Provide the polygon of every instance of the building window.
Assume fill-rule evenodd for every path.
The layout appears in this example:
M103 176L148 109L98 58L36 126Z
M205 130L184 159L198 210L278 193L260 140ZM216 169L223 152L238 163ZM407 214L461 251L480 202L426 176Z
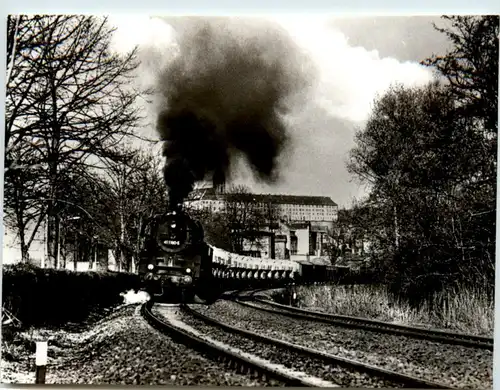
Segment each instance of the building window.
M296 255L298 250L298 240L297 236L293 235L291 235L290 240L291 238L290 246L291 244L291 249L290 251L292 255Z

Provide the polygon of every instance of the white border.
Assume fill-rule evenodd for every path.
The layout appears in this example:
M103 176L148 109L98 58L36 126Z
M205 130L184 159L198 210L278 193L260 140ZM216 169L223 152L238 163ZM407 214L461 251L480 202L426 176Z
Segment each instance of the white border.
M2 11L2 26L0 30L0 51L2 58L3 71L1 75L0 98L0 143L4 144L6 44L6 18L9 13L68 13L103 14L107 13L122 14L130 13L184 15L234 15L293 14L299 15L308 14L331 14L346 16L438 15L445 14L500 14L500 0L450 0L446 1L424 0L416 0L403 2L396 0L389 0L374 2L369 0L331 1L310 0L302 2L282 0L257 0L245 3L226 0L213 0L209 2L186 0L174 2L147 0L136 1L70 0L57 0L47 1L25 0L21 2L13 0L2 0L0 7ZM4 148L0 146L0 200L1 206L0 217L3 222L3 192ZM494 371L496 374L500 356L499 345L495 337L494 362ZM499 312L500 288L495 290L495 314ZM500 389L500 380L494 376L493 389ZM3 249L4 224L0 228L0 240ZM495 284L500 287L500 272L497 268ZM495 325L495 336L500 331L498 320ZM497 246L496 256L497 260L500 253ZM497 224L497 242L499 237L499 229ZM497 221L500 215L497 206Z

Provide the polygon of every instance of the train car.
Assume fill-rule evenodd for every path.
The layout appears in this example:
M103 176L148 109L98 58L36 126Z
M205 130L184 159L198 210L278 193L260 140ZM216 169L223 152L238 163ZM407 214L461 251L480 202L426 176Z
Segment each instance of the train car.
M212 250L204 241L203 229L200 223L194 220L182 210L175 210L156 216L146 225L144 250L141 254L138 270L145 289L154 300L165 302L210 303L215 299L215 292L210 288L212 276Z
M144 250L141 254L138 268L144 288L154 300L163 302L212 303L226 290L235 290L247 288L283 287L292 284L312 284L332 281L338 277L339 271L326 260L319 258L295 261L257 258L228 252L205 243L202 225L182 210L172 210L151 219L145 226L143 233L145 240Z
M318 258L314 258L309 260L297 260L295 261L299 266L297 278L297 283L305 285L332 282L336 280L338 272L335 266L331 265L329 261L324 259Z

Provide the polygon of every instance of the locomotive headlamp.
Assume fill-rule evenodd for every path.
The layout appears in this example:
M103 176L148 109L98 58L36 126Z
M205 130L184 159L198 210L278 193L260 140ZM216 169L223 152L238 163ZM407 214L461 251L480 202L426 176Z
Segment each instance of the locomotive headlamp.
M174 223L172 223L171 226L171 228L174 228L172 229L176 228L176 224Z
M191 273L191 269L190 268L186 268L186 273Z
M149 269L147 270L153 270L154 269L154 265L152 264L148 264L147 268Z

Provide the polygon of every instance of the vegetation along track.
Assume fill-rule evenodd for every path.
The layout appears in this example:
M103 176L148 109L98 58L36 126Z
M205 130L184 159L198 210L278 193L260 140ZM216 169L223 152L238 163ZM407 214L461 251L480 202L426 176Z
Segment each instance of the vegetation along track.
M435 329L427 329L389 323L377 320L311 311L280 304L267 300L256 298L255 301L268 307L266 307L236 300L237 303L260 310L276 314L284 315L289 317L323 322L334 325L386 333L406 336L439 342L483 349L493 351L493 338L451 332Z
M149 302L142 305L141 309L141 313L148 323L160 331L169 334L173 339L198 351L226 364L231 369L235 369L242 373L246 373L250 375L259 375L265 380L276 383L276 381L288 386L315 387L315 385L306 379L299 378L282 371L273 366L264 363L249 356L245 356L234 351L234 350L212 342L206 339L200 334L195 334L177 324L169 322L153 313L152 309L153 303ZM178 308L186 310L186 306L181 305L177 305Z
M212 318L206 316L186 305L185 311L194 317L206 323L222 329L227 332L233 333L260 342L273 345L286 351L290 351L318 360L331 367L341 367L345 369L358 372L381 379L387 388L391 383L394 387L427 388L436 388L449 389L453 387L442 384L388 370L361 362L341 357L288 342L265 336L260 334L222 323Z

